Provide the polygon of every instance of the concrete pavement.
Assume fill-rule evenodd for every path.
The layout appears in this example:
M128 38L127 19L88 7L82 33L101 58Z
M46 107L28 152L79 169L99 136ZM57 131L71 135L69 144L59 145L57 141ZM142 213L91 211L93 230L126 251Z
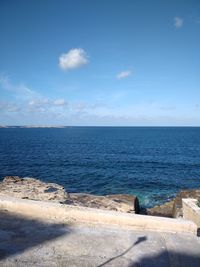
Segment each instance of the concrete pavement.
M71 223L59 223L53 220L42 220L25 217L6 211L0 211L0 266L5 267L17 266L22 267L35 267L73 266L88 267L93 266L98 267L103 266L152 267L200 267L200 238L190 234L181 234L163 233L123 229L101 225L94 225Z

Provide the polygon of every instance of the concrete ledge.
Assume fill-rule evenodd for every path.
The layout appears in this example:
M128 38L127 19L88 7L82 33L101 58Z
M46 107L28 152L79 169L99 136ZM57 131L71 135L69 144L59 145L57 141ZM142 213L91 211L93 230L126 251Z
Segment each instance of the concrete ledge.
M4 196L6 195L0 195L0 209L5 209L12 212L26 216L43 219L52 219L64 222L70 222L68 221L78 222L82 222L92 224L103 224L117 226L121 228L125 228L141 230L167 232L191 233L197 235L197 228L196 224L190 221L185 220L181 219L175 219L159 217L132 214L120 212L102 210L82 207L72 206L63 204L59 204L48 202L20 199Z
M196 199L192 199L188 198L186 199L182 199L183 209L183 216L185 219L193 221L197 226L199 229L200 227L200 209L197 205L197 201Z

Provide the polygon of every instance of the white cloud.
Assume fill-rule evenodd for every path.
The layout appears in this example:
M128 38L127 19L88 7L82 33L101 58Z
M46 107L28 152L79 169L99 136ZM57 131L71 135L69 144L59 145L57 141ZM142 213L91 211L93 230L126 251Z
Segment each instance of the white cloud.
M48 106L49 104L49 100L46 98L41 97L39 98L32 98L28 103L29 106L33 107L37 107Z
M127 71L123 71L118 74L117 74L116 78L119 79L123 79L131 75L133 73L129 70L125 70Z
M175 17L174 20L174 26L177 28L181 28L183 25L184 20L183 19L179 17Z
M54 101L54 105L57 106L63 106L67 105L66 101L63 99L57 99Z
M59 58L59 64L60 68L64 70L68 70L78 68L88 63L88 57L85 51L81 48L70 49L67 53L61 55Z

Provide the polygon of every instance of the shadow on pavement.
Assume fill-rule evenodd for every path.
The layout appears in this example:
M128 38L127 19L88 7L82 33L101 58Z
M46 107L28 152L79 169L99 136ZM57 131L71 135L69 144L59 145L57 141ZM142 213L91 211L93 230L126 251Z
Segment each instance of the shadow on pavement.
M199 253L197 252L198 248L195 250L197 254L183 253L169 250L169 251L165 249L161 253L150 255L145 256L141 254L142 258L134 261L134 247L142 242L147 241L147 236L143 236L138 238L136 242L135 242L126 250L122 253L116 256L111 258L98 266L98 267L107 266L119 266L117 260L118 259L123 256L127 253L131 251L130 255L129 253L131 259L133 259L133 263L130 264L126 267L200 267L200 246L199 249Z
M199 267L200 265L200 252L199 250L199 255L194 255L182 253L171 251L166 251L166 250L156 255L143 257L138 261L131 264L127 267Z
M104 266L118 258L123 256L127 253L135 246L138 244L147 240L146 236L142 236L144 237L139 237L136 242L135 242L126 250L122 253L116 256L111 258L98 266L99 267L100 267Z
M19 254L32 247L37 246L47 241L49 241L70 233L71 231L67 225L62 224L58 224L46 223L42 221L21 216L22 215L17 215L9 213L6 211L0 211L0 261L12 255Z

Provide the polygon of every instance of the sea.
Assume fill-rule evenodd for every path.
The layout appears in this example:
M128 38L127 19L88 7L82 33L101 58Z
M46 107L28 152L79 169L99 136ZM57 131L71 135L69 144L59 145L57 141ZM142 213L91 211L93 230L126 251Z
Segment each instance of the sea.
M128 194L138 196L141 206L146 207L151 207L166 202L175 196L178 191L185 189L200 188L200 127L74 127L52 128L32 128L15 127L11 128L0 128L0 180L5 176L12 175L38 178L43 181L57 183L65 187L66 191L71 192L83 192L97 195L118 194Z

